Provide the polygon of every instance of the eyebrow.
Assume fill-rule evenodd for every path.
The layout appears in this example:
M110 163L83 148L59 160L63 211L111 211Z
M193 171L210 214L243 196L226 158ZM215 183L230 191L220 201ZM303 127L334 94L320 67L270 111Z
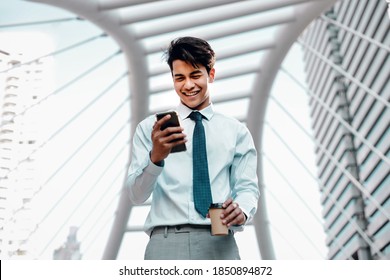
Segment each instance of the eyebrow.
M202 74L202 71L200 70L196 70L192 72L191 71L190 75L198 74ZM183 74L179 73L174 75L175 77L179 77L184 76Z

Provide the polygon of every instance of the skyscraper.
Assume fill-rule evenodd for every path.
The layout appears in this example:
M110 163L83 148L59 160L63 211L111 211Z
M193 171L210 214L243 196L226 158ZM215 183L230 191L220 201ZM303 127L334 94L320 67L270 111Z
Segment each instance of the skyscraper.
M77 239L77 227L70 227L66 242L60 247L56 249L53 253L53 259L64 260L77 260L81 259L82 256L80 252L80 243Z
M39 144L41 135L38 131L41 129L37 123L38 119L38 111L31 108L46 95L47 81L47 65L48 58L34 60L27 62L28 58L22 53L11 50L0 50L0 56L2 87L2 99L0 100L1 112L0 141L0 216L1 223L0 230L0 255L5 258L14 258L33 257L33 253L28 243L29 237L37 226L31 211L31 202L39 187L38 180L39 176L36 166L36 159L34 152Z
M310 103L313 132L316 143L316 150L318 173L322 198L324 225L327 236L326 244L329 248L328 259L390 259L390 162L389 157L390 85L389 80L390 66L389 47L390 43L389 28L390 21L387 11L387 2L379 0L362 1L340 1L327 12L314 21L305 31L300 40L304 50L308 85L310 89L311 99Z

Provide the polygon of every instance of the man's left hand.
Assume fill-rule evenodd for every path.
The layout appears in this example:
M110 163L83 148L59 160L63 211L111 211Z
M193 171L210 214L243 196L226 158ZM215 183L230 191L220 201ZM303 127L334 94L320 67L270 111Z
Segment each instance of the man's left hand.
M241 225L245 224L246 220L246 216L242 210L239 206L237 202L233 202L233 198L228 198L223 204L223 208L225 209L221 215L222 222L228 226L228 227L236 225Z

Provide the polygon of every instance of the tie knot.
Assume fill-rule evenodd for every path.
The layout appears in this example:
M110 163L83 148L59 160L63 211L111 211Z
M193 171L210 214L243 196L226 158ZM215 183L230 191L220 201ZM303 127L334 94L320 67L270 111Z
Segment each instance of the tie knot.
M194 111L189 115L190 119L192 119L194 121L199 122L197 121L202 121L202 119L203 115L199 112L198 111Z

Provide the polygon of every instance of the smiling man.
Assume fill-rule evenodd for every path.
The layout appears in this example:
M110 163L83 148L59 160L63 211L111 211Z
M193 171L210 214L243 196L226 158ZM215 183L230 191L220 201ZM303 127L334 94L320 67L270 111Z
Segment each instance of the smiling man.
M133 204L142 204L152 196L150 211L145 223L145 232L151 236L145 252L145 259L240 259L239 252L234 237L235 232L242 231L255 214L259 195L256 171L257 167L257 155L252 138L247 128L238 121L215 111L211 101L209 84L214 82L215 74L215 53L207 41L193 37L182 37L172 41L165 54L172 75L174 88L181 102L175 110L179 115L181 126L161 128L172 117L168 115L157 121L155 116L149 116L138 125L133 139L132 158L128 174L127 185L129 189L129 197ZM210 221L207 206L218 203L222 204L221 221L229 229L228 234L223 236L213 236L210 231ZM185 151L172 153L172 148L183 143L188 147Z

